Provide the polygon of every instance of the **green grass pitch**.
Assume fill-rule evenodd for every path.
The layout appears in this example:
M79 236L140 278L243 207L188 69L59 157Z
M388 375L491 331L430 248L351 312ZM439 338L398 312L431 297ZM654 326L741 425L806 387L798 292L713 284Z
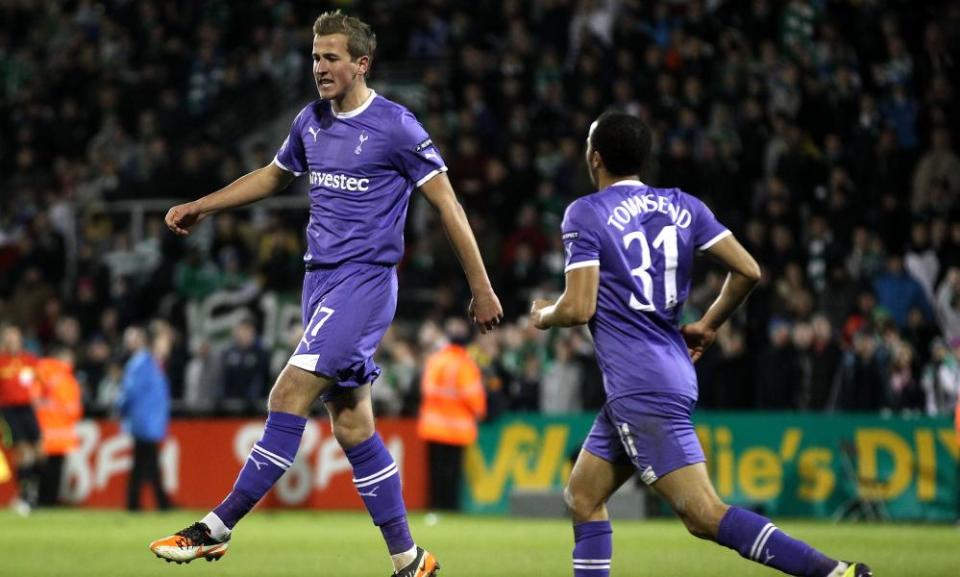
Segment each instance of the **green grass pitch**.
M196 561L188 565L167 564L147 551L149 541L194 522L200 512L150 513L135 515L119 512L76 510L44 510L24 519L6 511L0 512L0 577L158 576L175 577L224 575L257 577L288 576L386 577L392 572L378 531L364 514L319 512L255 512L237 529L227 556L217 563ZM566 521L442 515L432 524L421 514L410 518L416 540L437 554L442 564L441 577L514 577L571 576L572 531ZM868 561L878 577L945 577L960 575L960 528L946 525L864 525L782 520L779 526L835 557ZM773 576L781 574L742 559L734 552L687 535L676 519L614 522L613 576L686 577Z

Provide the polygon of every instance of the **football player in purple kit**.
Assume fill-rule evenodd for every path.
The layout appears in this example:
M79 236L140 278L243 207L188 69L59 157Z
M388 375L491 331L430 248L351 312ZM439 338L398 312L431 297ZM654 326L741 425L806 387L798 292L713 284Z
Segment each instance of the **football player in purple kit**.
M721 502L710 481L691 417L697 397L697 382L693 364L712 343L719 328L747 297L760 278L760 266L700 200L677 189L658 189L643 184L638 178L651 150L650 131L640 119L621 113L606 112L592 125L587 141L586 161L598 192L578 198L567 209L561 226L566 253L566 286L557 301L535 300L531 308L532 322L540 329L587 324L593 336L599 365L603 372L607 401L596 419L571 474L565 494L574 524L573 568L575 577L602 577L611 574L612 530L605 501L638 470L642 480L668 501L692 534L736 550L744 557L790 574L812 577L864 577L872 574L864 564L832 560L803 542L793 539L763 516ZM694 252L703 251L730 271L719 295L700 320L680 327L676 326L689 291Z
M418 187L436 210L464 270L473 296L467 312L483 333L496 327L503 310L490 284L473 233L452 188L441 155L415 117L403 107L376 94L366 83L377 41L369 25L336 11L322 14L314 23L313 74L321 98L301 110L273 162L198 200L171 208L166 217L167 226L181 236L208 214L257 201L286 187L296 177L308 173L311 185L302 306L304 336L271 391L264 434L254 446L229 496L199 522L177 533L150 544L151 551L169 561L186 562L199 558L218 559L225 553L233 527L258 502L293 462L311 405L321 397L329 413L334 433L352 466L355 486L384 537L398 577L424 577L435 574L440 566L433 555L416 546L409 531L397 465L376 432L369 388L381 371L371 359L393 317L397 302L396 265L403 253L403 228L411 192Z

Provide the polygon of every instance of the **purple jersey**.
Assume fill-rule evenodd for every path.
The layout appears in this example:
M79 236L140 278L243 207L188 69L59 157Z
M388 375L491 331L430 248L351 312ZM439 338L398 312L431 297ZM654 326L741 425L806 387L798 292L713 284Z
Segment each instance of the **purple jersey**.
M360 107L345 113L334 113L329 102L318 100L306 106L293 121L290 132L274 159L277 166L298 176L309 173L310 184L310 219L307 228L307 252L304 257L305 262L317 265L333 265L345 262L395 265L403 255L403 230L411 191L447 168L438 151L421 125L407 109L371 91L371 95Z
M599 265L599 287L596 313L588 325L594 338L608 400L639 393L675 393L695 400L697 396L696 376L677 322L689 291L694 253L707 248L730 233L700 200L677 189L656 189L634 180L624 180L596 193L579 198L567 208L562 225L567 271L582 267Z

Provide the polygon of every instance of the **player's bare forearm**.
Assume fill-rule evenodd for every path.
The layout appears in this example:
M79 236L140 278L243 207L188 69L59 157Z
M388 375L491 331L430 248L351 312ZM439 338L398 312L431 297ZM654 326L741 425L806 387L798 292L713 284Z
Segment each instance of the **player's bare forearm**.
M759 279L754 279L735 272L730 272L727 277L719 295L700 320L714 330L718 329L746 299L757 283Z
M531 307L531 317L534 324L537 328L544 329L555 327L568 327L586 324L592 318L596 311L597 298L599 286L599 267L592 266L575 268L566 273L566 281L564 293L554 302L542 299L534 300Z
M483 332L490 330L499 323L504 314L498 298L493 290L479 251L477 243L464 211L458 200L446 175L441 173L423 184L421 189L425 197L438 212L444 229L464 272L473 297L467 313Z
M285 188L294 178L293 174L283 170L272 163L244 175L218 191L207 195L195 201L200 212L205 215L249 204L267 197Z
M745 300L761 278L761 271L758 263L733 236L729 235L707 249L706 253L709 257L725 266L729 272L725 282L717 299L710 307L701 320L714 330L720 327Z
M541 308L537 308L536 300L531 313L535 327L542 329L547 329L555 327L565 327L578 326L586 323L590 319L585 319L570 306L569 301L564 301L562 298L551 304L543 304Z
M271 163L264 167L247 174L221 189L191 202L171 207L165 218L165 222L169 229L180 236L189 235L189 229L208 215L223 210L241 206L255 202L285 188L294 178L293 174L283 170Z
M476 296L486 292L493 293L492 287L481 257L477 243L464 210L457 199L445 174L439 174L423 185L422 190L426 198L439 213L441 221L450 243L463 269L472 293Z

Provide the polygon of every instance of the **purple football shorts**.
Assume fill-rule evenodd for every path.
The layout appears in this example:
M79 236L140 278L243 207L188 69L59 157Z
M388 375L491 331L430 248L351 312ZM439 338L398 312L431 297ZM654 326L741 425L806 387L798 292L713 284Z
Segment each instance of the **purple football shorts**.
M660 394L640 394L620 397L606 403L597 416L583 447L588 452L611 463L622 464L630 463L640 472L642 480L649 485L670 472L685 466L706 461L690 417L696 401L678 395Z
M354 387L373 382L382 370L373 362L373 356L396 311L398 286L395 267L358 263L347 263L329 268L325 267L307 271L304 279L302 299L302 313L304 333L288 364L334 379L336 386L324 395L325 401L345 387Z

